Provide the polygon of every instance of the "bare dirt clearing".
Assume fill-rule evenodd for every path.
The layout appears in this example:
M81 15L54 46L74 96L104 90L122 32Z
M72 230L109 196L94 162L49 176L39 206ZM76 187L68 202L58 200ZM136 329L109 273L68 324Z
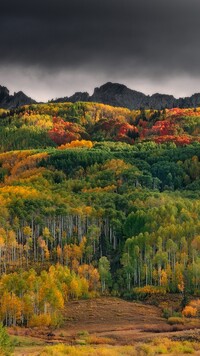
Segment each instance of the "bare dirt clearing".
M52 344L60 342L70 344L76 344L84 340L84 334L88 334L91 339L91 343L102 344L104 343L114 345L134 345L138 342L143 342L151 340L156 337L168 337L179 340L200 340L200 323L195 325L188 324L184 325L168 325L167 320L162 317L162 312L158 307L142 303L131 302L116 298L100 298L89 300L82 300L69 302L65 310L64 317L64 325L59 329L53 330L32 328L34 329L17 329L17 334L33 338L42 341L46 344ZM27 351L24 349L23 353L19 354L19 348L14 355L28 355ZM10 330L11 334L15 333L14 330Z
M65 326L64 330L69 336L74 337L76 336L78 332L85 330L100 337L108 337L115 340L115 343L122 345L133 344L138 341L144 341L152 338L153 337L171 337L175 336L190 337L190 333L192 333L192 338L196 337L199 338L200 336L198 328L200 328L200 323L194 327L189 324L184 326L183 325L171 326L167 323L167 320L163 318L161 310L157 307L148 304L125 301L117 298L100 298L98 299L83 301L73 301L68 304L65 314Z

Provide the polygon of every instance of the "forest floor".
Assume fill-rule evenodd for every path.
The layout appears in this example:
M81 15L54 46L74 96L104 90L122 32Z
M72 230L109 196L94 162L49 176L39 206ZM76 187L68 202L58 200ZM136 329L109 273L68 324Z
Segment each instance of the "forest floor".
M46 345L60 343L65 343L71 345L84 344L85 339L89 340L89 343L99 345L103 344L118 345L135 345L139 342L146 342L150 341L154 338L163 338L167 337L174 340L188 340L192 341L196 340L200 341L200 320L195 322L188 322L183 325L168 325L167 320L162 317L162 312L160 308L149 304L126 301L116 298L104 297L95 299L74 301L69 302L64 313L64 324L61 328L54 330L50 329L28 328L24 329L20 328L14 329L10 329L10 334L14 335L18 338L27 338L26 346L21 341L21 346L16 347L15 356L39 355L42 348ZM172 300L172 305L177 301L175 297L175 301Z

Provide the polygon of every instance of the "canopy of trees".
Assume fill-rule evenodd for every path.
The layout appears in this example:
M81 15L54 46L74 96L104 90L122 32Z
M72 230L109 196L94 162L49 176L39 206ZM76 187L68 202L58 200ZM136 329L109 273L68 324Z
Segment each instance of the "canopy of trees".
M111 292L120 295L128 295L139 289L181 293L185 290L194 295L199 294L200 284L200 147L199 139L200 109L172 109L159 112L152 110L131 111L93 103L40 104L0 113L0 136L1 140L0 169L0 319L7 325L21 325L58 324L60 312L69 298L91 297L100 293Z

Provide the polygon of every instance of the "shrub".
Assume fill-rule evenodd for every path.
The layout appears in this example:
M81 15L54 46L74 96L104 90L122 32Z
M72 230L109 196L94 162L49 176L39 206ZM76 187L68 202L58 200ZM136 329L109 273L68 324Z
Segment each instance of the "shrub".
M29 326L31 327L46 326L50 326L51 324L51 316L48 314L41 314L39 315L33 315L30 320L29 322Z
M148 296L155 295L165 295L166 293L166 288L162 287L154 286L146 285L148 286L141 287L137 287L133 289L133 295L139 299L144 299L148 297Z
M189 304L189 305L198 309L200 309L200 299L195 299L197 300L192 300Z
M14 349L13 343L11 341L10 337L7 332L5 328L5 326L4 328L1 322L0 324L0 355L5 356L9 356L13 353Z
M166 308L164 309L163 310L163 317L167 319L170 317L171 317L172 313L172 310L167 308Z
M199 318L200 314L200 299L195 299L197 300L192 300L189 304L189 306L195 308L197 311L197 315Z
M186 317L195 317L197 314L197 308L193 307L189 305L185 307L182 312L182 315Z
M63 317L61 313L56 313L56 312L52 314L51 315L51 321L50 325L57 328L63 325Z
M170 317L168 318L168 322L170 325L179 324L184 324L184 322L183 318L179 317Z
M91 141L85 140L74 140L76 141L72 141L69 143L63 144L57 148L60 150L63 150L71 148L91 148L93 147L93 143Z
M89 334L87 330L81 330L83 331L79 331L77 334L78 337L86 338L90 335Z
M75 341L77 345L86 345L86 340L84 339L76 339Z

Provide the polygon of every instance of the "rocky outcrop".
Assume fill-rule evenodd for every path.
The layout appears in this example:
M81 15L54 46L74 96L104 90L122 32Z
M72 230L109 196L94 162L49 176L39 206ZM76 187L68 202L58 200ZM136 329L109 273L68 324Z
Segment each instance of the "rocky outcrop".
M55 102L62 102L66 101L68 102L85 101L96 102L106 104L113 106L125 107L131 109L153 109L160 110L166 108L181 107L179 108L188 107L195 107L200 106L200 94L195 94L190 97L176 99L174 96L170 95L156 93L151 96L142 93L128 88L122 84L108 82L108 83L94 89L94 93L90 96L86 93L79 92L70 97L61 98L54 101Z
M89 101L90 98L89 93L85 92L76 92L76 93L69 97L60 98L52 101L55 102L70 102L74 103L80 101L85 102Z
M170 95L156 93L151 96L142 93L128 88L122 84L108 82L108 83L94 89L94 93L90 96L87 92L77 92L73 95L69 97L65 97L56 99L50 102L70 102L74 103L79 101L86 102L94 102L106 104L113 106L124 107L132 110L135 109L151 109L160 110L167 108L179 107L181 108L196 107L200 106L200 93L195 94L190 97L181 98L177 99ZM36 103L36 101L27 96L21 91L13 94L15 95L10 95L8 90L5 86L0 86L0 108L11 109L16 108L20 106Z
M171 95L161 94L157 93L150 96L148 96L147 99L147 104L146 108L151 108L155 109L160 110L164 108L172 108L176 106L176 102L177 100Z
M95 88L93 95L90 97L90 101L94 102L98 102L111 105L114 106L119 106L126 107L131 109L138 108L145 106L146 106L146 95L140 92L132 90L128 88L124 85L113 83L108 82L100 87L101 88Z
M195 94L190 97L180 98L177 100L177 107L185 108L192 107L199 107L200 105L200 94L198 93Z
M27 96L21 91L13 94L15 95L11 95L10 96L9 91L6 87L2 86L0 86L0 108L9 109L14 109L20 106L32 104L37 102L36 101Z

